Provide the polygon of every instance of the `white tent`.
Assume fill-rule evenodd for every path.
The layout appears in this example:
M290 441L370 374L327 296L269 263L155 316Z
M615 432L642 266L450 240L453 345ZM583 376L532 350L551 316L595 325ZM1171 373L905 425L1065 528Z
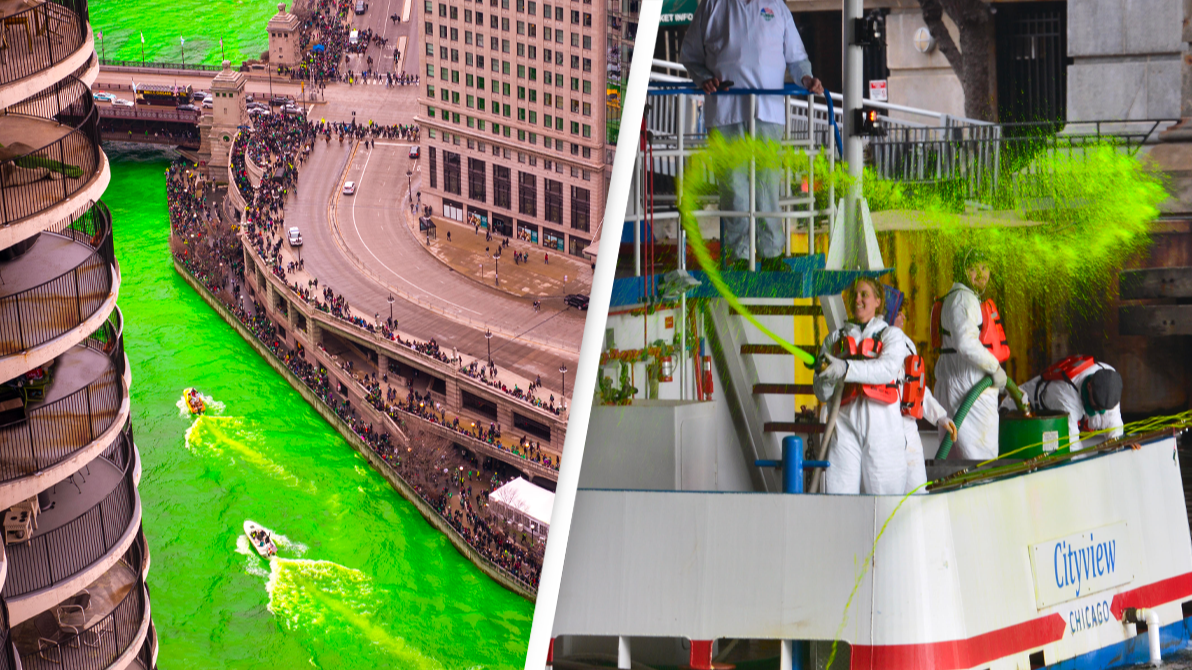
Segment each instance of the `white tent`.
M489 494L489 500L493 513L510 524L517 524L520 530L529 532L537 538L544 541L548 532L555 493L535 485L519 476Z

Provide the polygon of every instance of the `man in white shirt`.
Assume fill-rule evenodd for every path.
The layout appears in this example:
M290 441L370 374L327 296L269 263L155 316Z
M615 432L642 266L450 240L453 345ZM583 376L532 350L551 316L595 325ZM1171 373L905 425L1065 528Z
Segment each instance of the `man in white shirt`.
M789 10L780 0L702 0L696 10L682 45L679 58L696 85L706 93L705 117L708 130L717 130L728 140L749 134L750 97L746 95L713 95L723 82L731 82L734 88L763 89L781 89L788 71L794 81L815 93L824 94L821 82L813 76L810 62ZM779 95L759 96L756 109L756 137L782 141L785 127L785 98ZM766 269L778 269L785 246L782 219L761 218L757 227L757 251ZM749 211L748 164L720 176L721 211ZM723 254L736 261L747 261L749 257L748 219L744 217L724 217ZM778 212L778 170L757 170L754 211Z

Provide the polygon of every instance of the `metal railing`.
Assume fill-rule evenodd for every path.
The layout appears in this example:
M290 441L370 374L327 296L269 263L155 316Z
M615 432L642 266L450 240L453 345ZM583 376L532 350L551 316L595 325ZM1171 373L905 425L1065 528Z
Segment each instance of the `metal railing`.
M154 657L158 643L155 625L151 621L148 633L140 651L138 653L136 658L141 662L142 666L145 670L155 670ZM147 584L145 589L148 590Z
M0 61L0 85L10 83L43 71L65 60L85 44L87 35L88 7L86 0L49 0L23 11L3 17L3 28L17 28L7 36L7 57Z
M0 427L0 483L26 477L53 466L90 444L110 427L119 415L125 393L124 381L125 363L122 336L122 316L118 307L101 328L83 341L85 346L106 356L110 364L87 385L62 398L49 403L36 405L26 413L25 418Z
M66 135L55 141L0 164L0 225L6 225L49 209L64 201L85 186L99 169L102 158L98 123L99 115L88 86L77 78L71 77L60 81L31 97L8 107L0 118L22 117L54 122L72 128ZM21 181L18 168L26 170L48 170L43 177L29 183L10 185L8 176Z
M110 212L102 202L97 202L79 214L45 231L41 235L57 235L91 247L95 250L73 268L52 279L20 292L0 298L0 356L7 356L31 349L61 336L88 319L108 300L113 284L115 263Z
M137 576L124 598L109 614L76 633L66 632L64 637L54 646L38 651L36 647L20 649L21 663L25 670L105 670L131 646L136 637L145 618L148 595L142 572L143 553L140 542L134 542L114 569L121 564Z
M221 65L210 65L195 63L184 64L180 63L157 62L151 61L137 61L110 59L102 58L100 61L101 66L134 68L143 69L188 70L207 72L218 72L222 70Z
M9 621L7 604L0 598L0 631L3 631L0 635L0 670L18 670L19 666L16 657L15 649L12 642L12 638Z
M996 188L1000 170L1002 127L997 125L958 125L946 127L888 127L885 136L869 139L876 173L886 179L917 183L953 180L966 181L973 192L984 192Z
M136 489L133 477L133 442L131 424L127 423L119 438L100 456L125 474L123 478L104 499L63 526L32 538L29 542L7 545L6 550L9 562L8 575L3 586L3 597L10 599L59 583L81 572L104 556L124 535L133 519L136 505Z

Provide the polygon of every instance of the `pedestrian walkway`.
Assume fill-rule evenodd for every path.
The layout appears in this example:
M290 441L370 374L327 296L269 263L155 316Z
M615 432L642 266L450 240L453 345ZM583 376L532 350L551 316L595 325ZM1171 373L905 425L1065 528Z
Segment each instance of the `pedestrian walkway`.
M437 228L437 235L430 238L428 249L430 253L462 275L516 296L539 298L561 298L569 294L590 294L593 269L587 259L581 259L512 238L507 248L500 245L508 238L494 233L489 240L485 230L434 215L432 219ZM426 242L426 234L418 230L417 216L407 211L407 224ZM514 262L514 252L527 254L527 262ZM500 259L495 261L492 255L500 253ZM499 269L499 284L496 276Z

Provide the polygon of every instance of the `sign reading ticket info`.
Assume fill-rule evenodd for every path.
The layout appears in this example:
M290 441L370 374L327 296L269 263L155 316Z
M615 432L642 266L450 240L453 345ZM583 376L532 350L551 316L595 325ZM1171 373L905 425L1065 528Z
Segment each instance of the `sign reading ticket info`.
M1129 558L1127 525L1123 522L1029 546L1034 578L1037 607L1041 609L1130 582L1133 578L1132 564Z

